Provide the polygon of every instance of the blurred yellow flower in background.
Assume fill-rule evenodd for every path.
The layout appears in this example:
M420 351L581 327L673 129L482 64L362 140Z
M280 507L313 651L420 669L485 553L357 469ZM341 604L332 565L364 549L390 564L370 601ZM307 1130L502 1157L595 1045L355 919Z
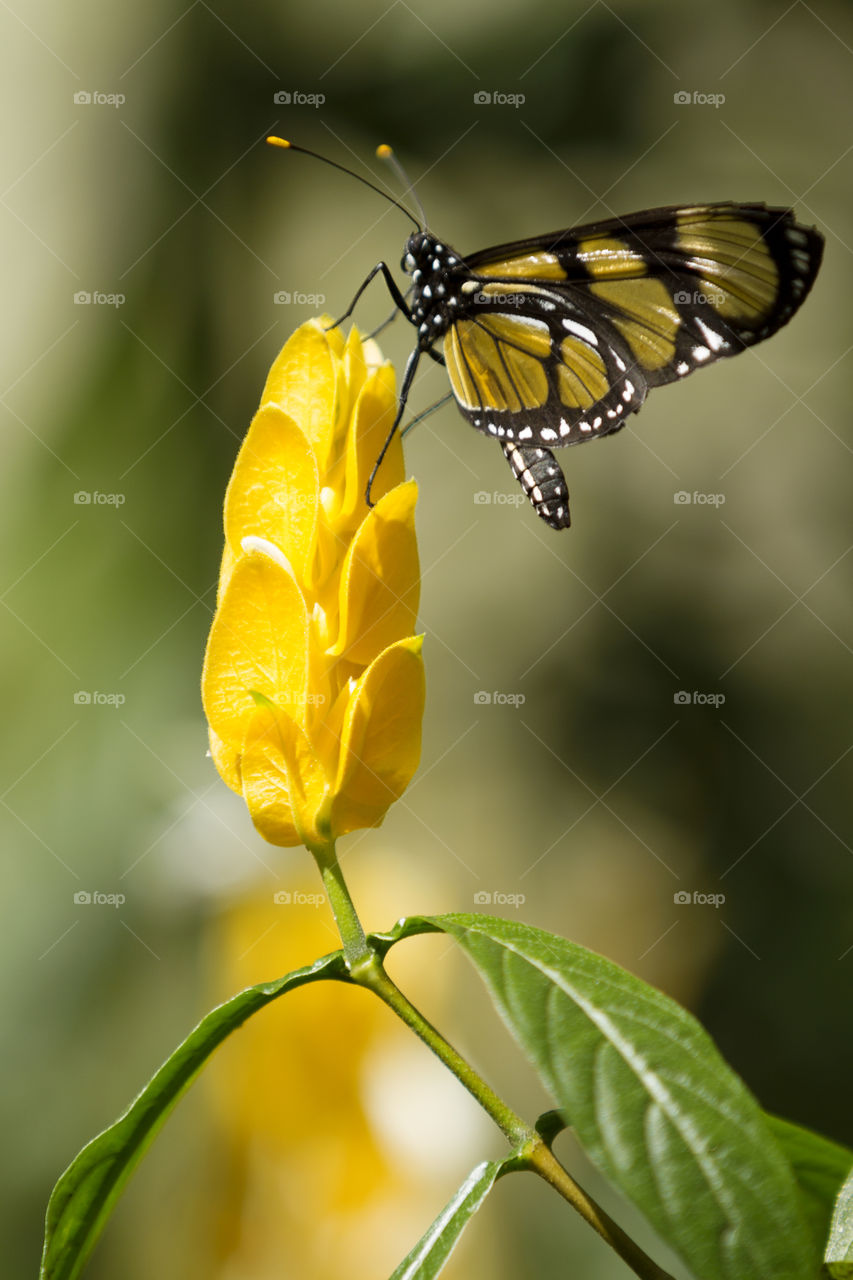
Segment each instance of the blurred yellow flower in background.
M238 456L225 498L225 541L217 607L208 642L201 685L213 759L224 781L246 799L255 827L271 844L325 849L338 835L378 824L408 784L418 764L424 695L421 637L413 635L419 596L419 567L414 525L416 482L404 480L401 440L395 438L374 485L375 507L365 506L366 481L395 414L394 372L373 342L363 343L354 329L346 340L321 317L298 328L272 365L257 412Z

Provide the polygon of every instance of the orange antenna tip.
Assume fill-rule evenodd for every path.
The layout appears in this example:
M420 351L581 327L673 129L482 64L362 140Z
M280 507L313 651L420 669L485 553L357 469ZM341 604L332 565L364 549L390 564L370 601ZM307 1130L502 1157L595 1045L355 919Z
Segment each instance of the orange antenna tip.
M381 159L387 159L393 155L393 149L387 144L380 144L376 150L376 156Z
M276 136L268 136L265 141L271 145L280 147L288 150L292 145L289 141Z

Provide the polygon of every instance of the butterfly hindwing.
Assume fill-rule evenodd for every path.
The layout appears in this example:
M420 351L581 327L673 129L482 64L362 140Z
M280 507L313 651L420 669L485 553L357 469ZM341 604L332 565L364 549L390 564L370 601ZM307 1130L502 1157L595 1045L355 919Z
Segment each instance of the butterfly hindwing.
M501 439L547 446L572 444L617 430L642 403L648 387L642 372L632 367L629 346L603 315L593 329L589 318L566 301L558 312L552 300L536 292L508 293L508 285L484 286L476 312L455 322L444 338L444 355L452 389L460 410L477 429Z
M651 210L484 250L463 260L469 279L462 285L459 309L444 336L444 353L454 395L464 416L481 431L525 445L570 445L616 431L642 403L649 388L666 383L765 339L788 321L807 295L820 263L823 243L819 233L796 223L791 210L727 203Z

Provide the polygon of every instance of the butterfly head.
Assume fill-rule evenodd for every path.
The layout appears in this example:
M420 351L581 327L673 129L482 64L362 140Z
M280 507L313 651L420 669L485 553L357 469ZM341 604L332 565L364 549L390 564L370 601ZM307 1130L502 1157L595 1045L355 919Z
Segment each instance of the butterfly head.
M459 306L459 291L465 277L464 265L455 251L426 230L419 230L409 237L401 264L403 270L412 277L413 291L410 318L418 329L418 345L425 348L445 332L452 322Z

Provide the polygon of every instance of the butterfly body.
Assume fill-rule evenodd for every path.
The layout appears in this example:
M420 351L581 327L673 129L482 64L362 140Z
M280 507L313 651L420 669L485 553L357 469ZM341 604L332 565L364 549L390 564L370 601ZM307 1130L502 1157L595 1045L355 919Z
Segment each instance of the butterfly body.
M401 266L413 279L413 297L409 318L418 330L418 345L423 350L430 348L448 329L463 309L462 288L471 279L470 272L457 253L427 231L418 231L408 238Z

